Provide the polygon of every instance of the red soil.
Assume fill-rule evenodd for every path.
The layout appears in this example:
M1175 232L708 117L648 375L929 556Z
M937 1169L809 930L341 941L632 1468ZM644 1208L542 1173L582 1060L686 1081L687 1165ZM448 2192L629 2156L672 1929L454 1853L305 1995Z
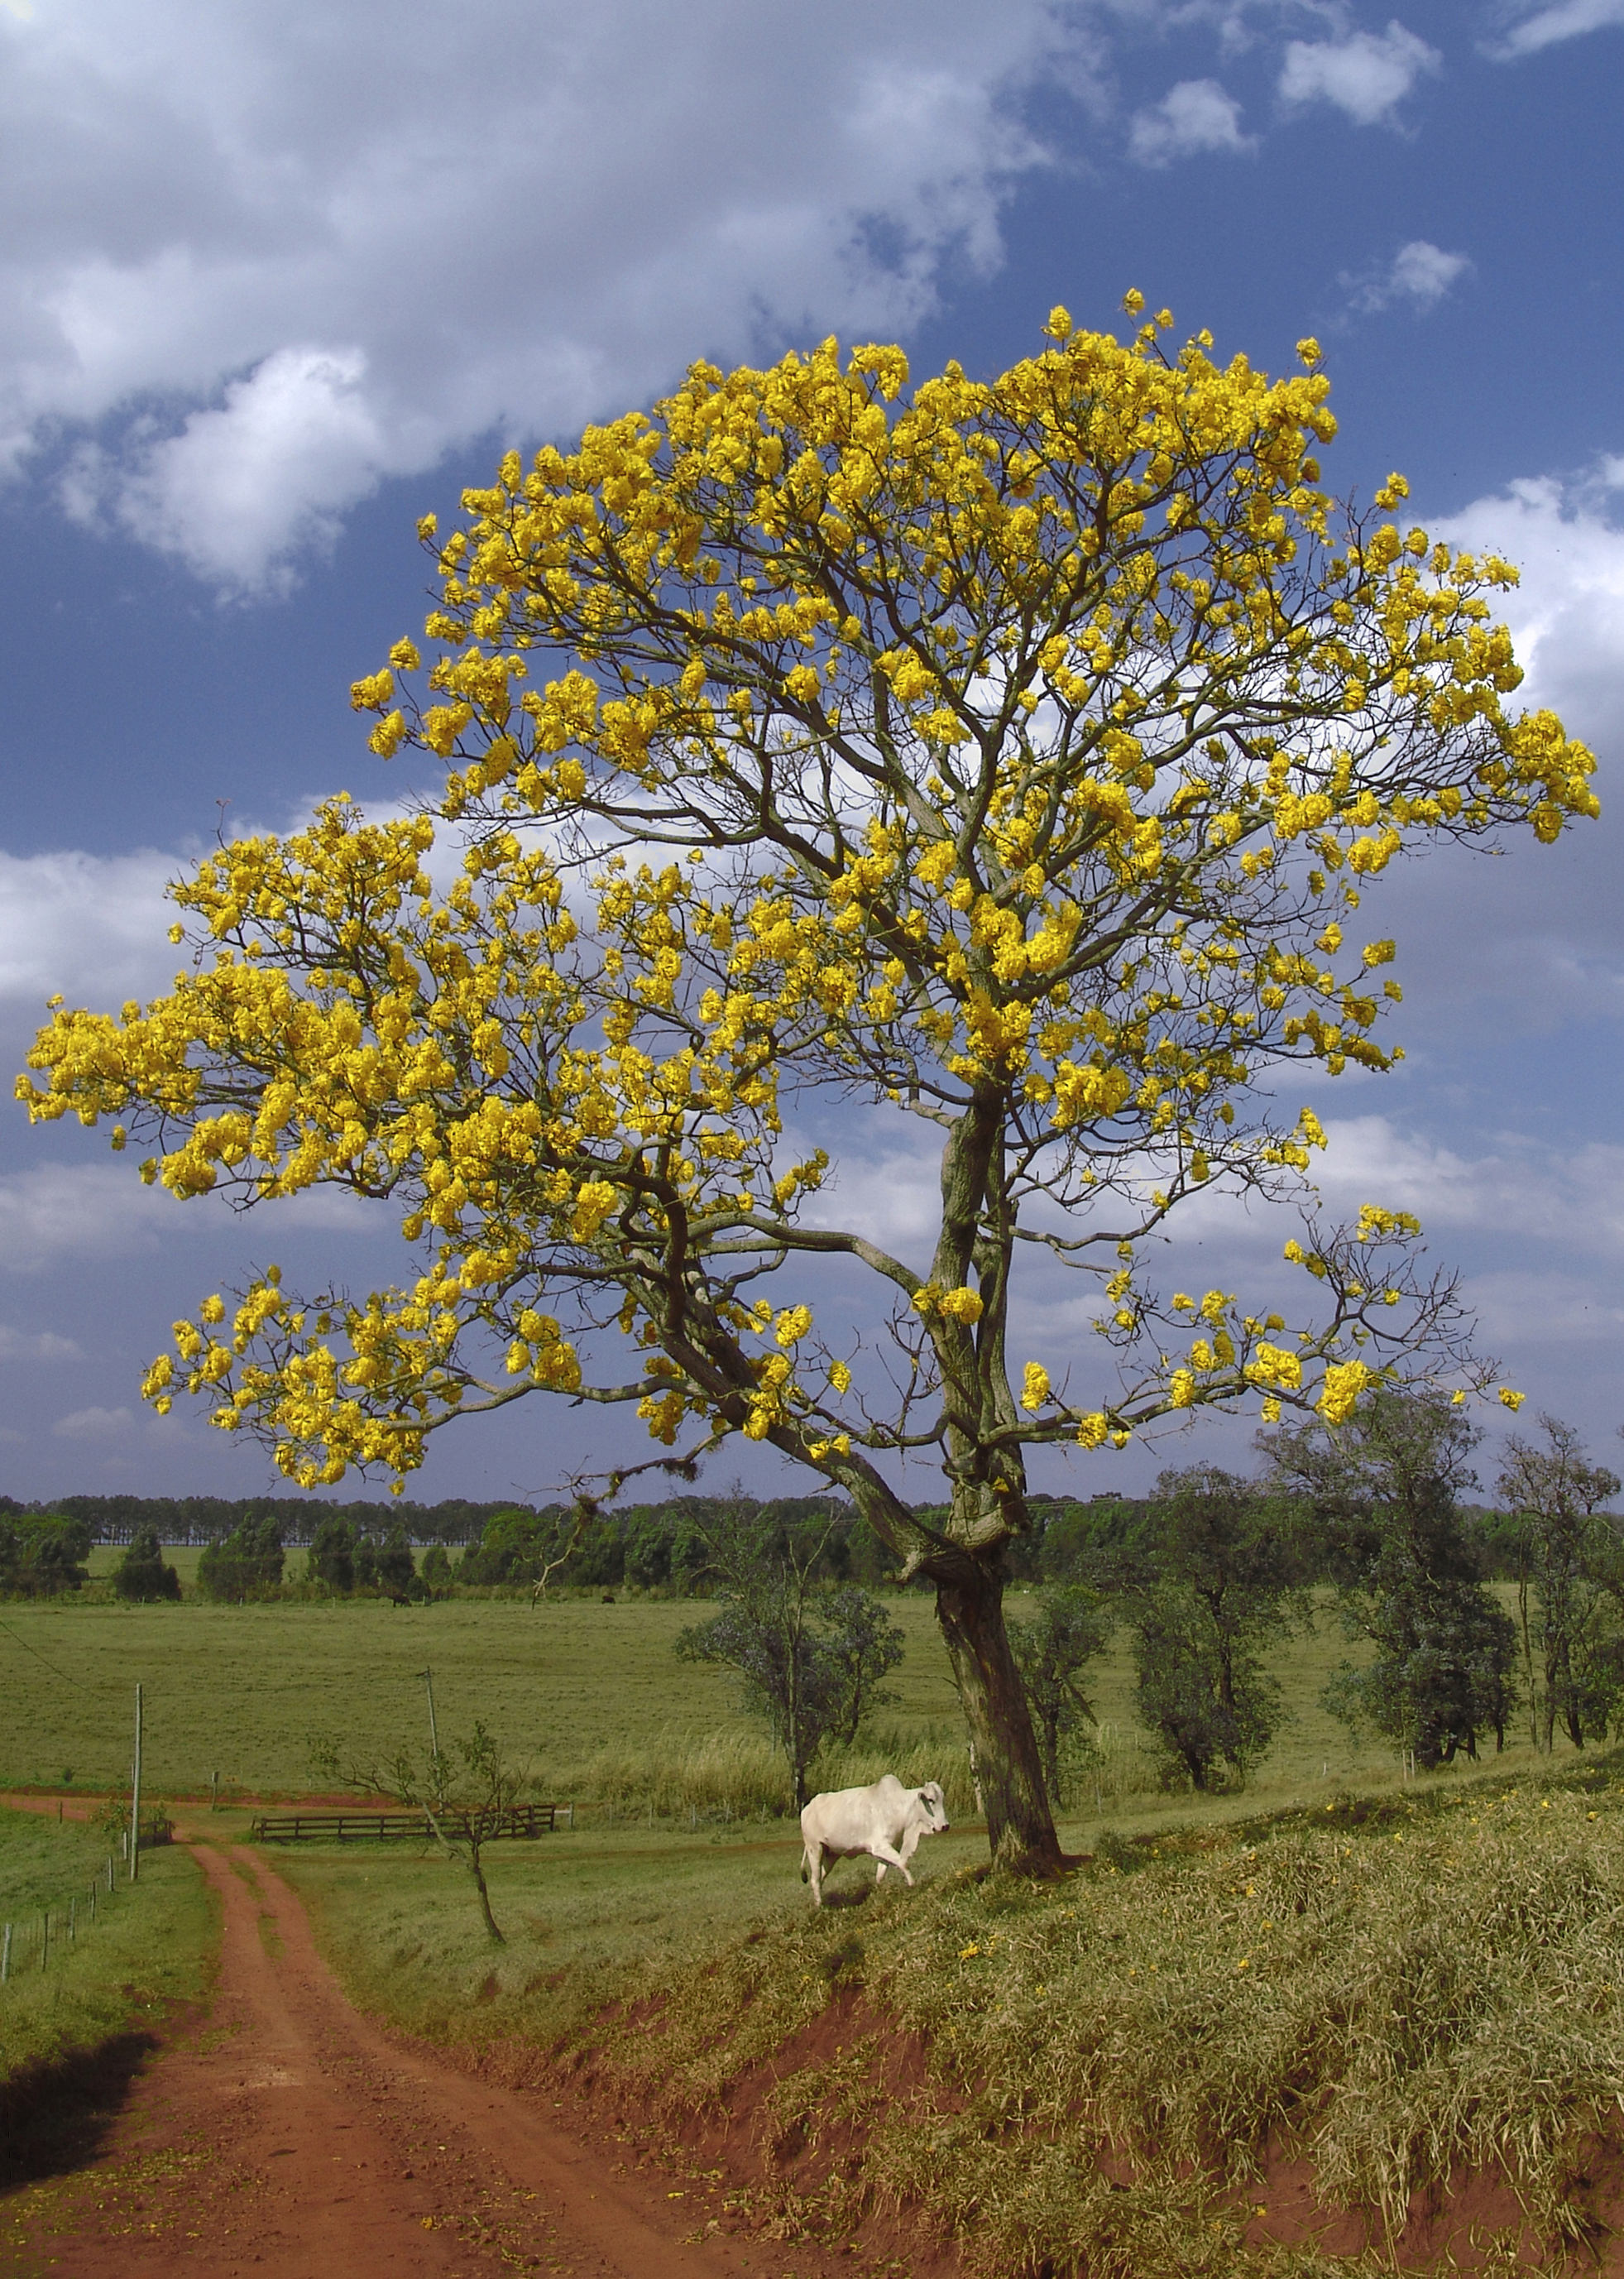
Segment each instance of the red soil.
M100 2279L195 2273L198 2279L465 2279L514 2267L592 2275L594 2279L721 2279L724 2274L820 2275L877 2267L874 2259L730 2236L721 2175L700 2171L678 2145L635 2144L581 2107L566 2122L562 2099L512 2091L454 2068L421 2046L386 2035L351 2007L317 1951L297 1897L254 1853L194 1846L224 1911L219 1978L207 2026L167 2046L141 2080L97 2161L66 2183L13 2197L7 2214L15 2269Z

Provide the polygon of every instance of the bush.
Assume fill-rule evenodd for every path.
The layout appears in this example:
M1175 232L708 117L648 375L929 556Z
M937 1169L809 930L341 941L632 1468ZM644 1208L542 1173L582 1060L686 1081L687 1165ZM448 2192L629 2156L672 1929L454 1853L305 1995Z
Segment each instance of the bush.
M356 1531L349 1522L335 1515L322 1521L312 1537L307 1557L306 1579L335 1592L347 1593L353 1589L356 1579L355 1558Z
M0 1523L0 1594L34 1598L56 1596L65 1591L80 1589L88 1577L86 1565L92 1539L87 1523L57 1514L26 1515L17 1520Z
M156 1528L147 1526L137 1530L113 1575L113 1591L119 1599L135 1603L180 1600L181 1593L177 1569L165 1562Z
M280 1522L268 1515L259 1520L246 1519L223 1542L207 1545L198 1565L198 1585L206 1596L221 1602L240 1603L279 1588L282 1580L285 1557Z

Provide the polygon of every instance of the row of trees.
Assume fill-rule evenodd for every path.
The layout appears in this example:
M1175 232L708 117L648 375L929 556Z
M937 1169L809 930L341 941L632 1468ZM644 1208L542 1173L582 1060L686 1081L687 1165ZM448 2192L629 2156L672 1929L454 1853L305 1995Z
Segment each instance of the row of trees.
M1121 1541L1093 1546L1068 1582L1040 1593L1038 1617L1015 1632L1015 1647L1054 1800L1062 1799L1069 1769L1087 1766L1094 1723L1085 1670L1120 1625L1128 1631L1140 1723L1154 1738L1168 1769L1201 1789L1245 1776L1271 1746L1283 1715L1280 1687L1264 1666L1268 1647L1316 1619L1311 1587L1329 1583L1343 1632L1367 1650L1335 1670L1325 1703L1353 1729L1383 1735L1428 1769L1476 1752L1489 1733L1500 1747L1521 1700L1536 1745L1549 1751L1559 1726L1577 1747L1624 1726L1624 1524L1601 1508L1620 1492L1618 1477L1588 1462L1577 1433L1559 1420L1543 1416L1537 1439L1512 1439L1497 1486L1506 1506L1494 1547L1517 1579L1516 1623L1489 1589L1485 1536L1461 1500L1480 1431L1448 1400L1383 1392L1337 1432L1314 1427L1260 1435L1264 1470L1248 1481L1208 1466L1164 1474L1141 1522Z
M45 1518L70 1520L86 1531L85 1542L130 1545L140 1532L151 1530L160 1543L174 1546L222 1542L246 1523L274 1522L283 1544L308 1545L326 1520L343 1518L358 1532L381 1537L399 1523L414 1543L459 1546L477 1542L489 1519L510 1508L507 1502L452 1499L428 1505L401 1500L316 1500L307 1495L259 1496L236 1500L211 1497L145 1497L114 1495L68 1495L49 1503L27 1504L0 1495L0 1523L27 1529Z
M1165 1472L1143 1506L1063 1508L1046 1537L1065 1554L1011 1638L1052 1804L1058 1809L1097 1756L1098 1717L1088 1669L1124 1630L1135 1674L1136 1709L1169 1776L1203 1790L1241 1780L1271 1747L1284 1715L1281 1687L1265 1666L1269 1649L1316 1622L1315 1596L1331 1588L1330 1618L1365 1651L1333 1671L1323 1700L1354 1730L1384 1737L1429 1769L1504 1738L1521 1701L1536 1746L1549 1750L1559 1728L1578 1747L1624 1724L1624 1523L1603 1508L1620 1490L1618 1477L1590 1462L1573 1428L1545 1416L1536 1439L1512 1439L1496 1487L1506 1506L1491 1534L1463 1499L1481 1431L1450 1400L1380 1392L1337 1432L1314 1426L1260 1435L1263 1469L1250 1480L1207 1465ZM820 1749L854 1739L865 1717L891 1700L883 1682L901 1655L901 1635L877 1599L844 1577L830 1559L845 1515L811 1501L764 1507L739 1497L718 1505L689 1499L690 1588L722 1600L720 1613L680 1634L678 1654L732 1668L747 1703L784 1750L799 1804ZM1510 1569L1518 1588L1515 1622L1489 1587L1490 1570Z
M420 1598L450 1576L449 1563L443 1546L430 1546L421 1574L402 1520L375 1535L342 1515L330 1513L321 1520L310 1539L300 1582L337 1595L374 1592L395 1598ZM269 1516L244 1522L224 1541L209 1545L199 1562L198 1584L205 1594L218 1600L236 1602L277 1591L285 1582L286 1553L280 1523Z

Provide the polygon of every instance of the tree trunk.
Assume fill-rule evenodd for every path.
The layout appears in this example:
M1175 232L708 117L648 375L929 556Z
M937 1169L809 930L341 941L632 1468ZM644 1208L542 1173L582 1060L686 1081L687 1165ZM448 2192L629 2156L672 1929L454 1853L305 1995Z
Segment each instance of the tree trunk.
M481 1911L487 1933L495 1943L505 1945L505 1938L496 1922L491 1907L486 1883L479 1859L479 1845L471 1843L469 1866L476 1886Z
M996 1863L1027 1873L1053 1874L1065 1864L1050 1811L1040 1753L1023 1684L1012 1654L1003 1618L1001 1578L984 1562L968 1558L955 1563L952 1579L937 1579L937 1610L972 1742L975 1767L985 1809L990 1847Z
M1531 1640L1528 1579L1525 1571L1519 1576L1519 1615L1523 1646L1525 1670L1530 1721L1530 1738L1536 1754L1539 1747L1539 1710Z

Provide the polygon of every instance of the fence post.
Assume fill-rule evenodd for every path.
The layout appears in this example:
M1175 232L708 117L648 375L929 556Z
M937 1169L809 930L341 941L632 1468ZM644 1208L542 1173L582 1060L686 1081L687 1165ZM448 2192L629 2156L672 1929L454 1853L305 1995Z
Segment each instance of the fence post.
M76 1945L76 1895L70 1899L69 1945Z
M90 1918L93 1924L97 1921L97 1884L94 1879L89 1890Z
M132 1791L129 1864L129 1879L132 1884L138 1880L140 1840L139 1832L142 1774L142 1688L138 1681L135 1688L134 1743Z
M50 1938L50 1914L49 1909L42 1911L42 1972L47 1968Z
M4 1924L3 1937L0 1940L0 1984L9 1983L11 1972L11 1960L13 1932L13 1925L9 1922Z

